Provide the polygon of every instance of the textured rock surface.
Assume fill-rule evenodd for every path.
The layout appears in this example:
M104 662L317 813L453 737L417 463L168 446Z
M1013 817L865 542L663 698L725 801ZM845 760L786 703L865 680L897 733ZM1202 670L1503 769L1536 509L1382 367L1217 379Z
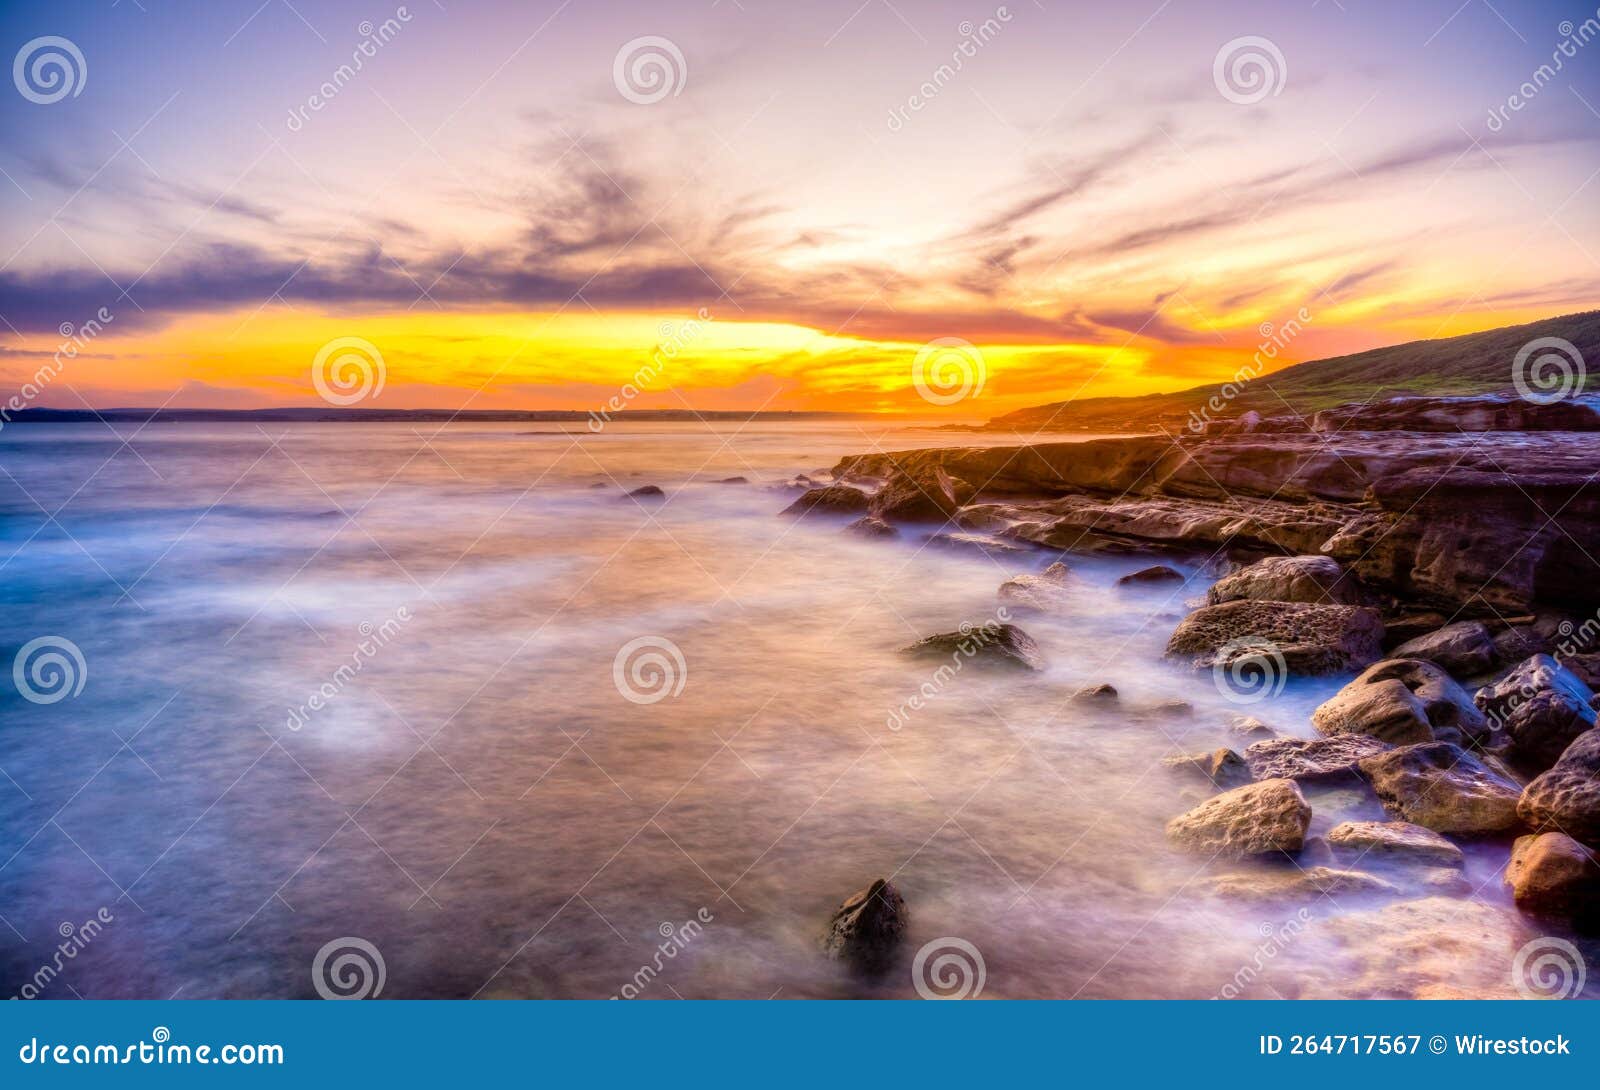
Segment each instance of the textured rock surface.
M993 666L1038 671L1045 669L1045 661L1036 642L1023 630L1011 624L987 624L927 637L902 649L903 653L919 659L944 660L952 664Z
M1600 847L1600 730L1591 730L1582 735L1570 745L1553 767L1530 782L1523 791L1517 812L1533 831L1552 829L1565 832L1592 847Z
M1471 678L1485 673L1492 668L1496 659L1496 648L1486 625L1478 621L1463 621L1450 624L1401 644L1393 652L1394 657L1420 659L1431 661L1452 675Z
M859 489L844 484L836 484L809 489L781 513L791 515L818 513L851 514L866 511L871 498Z
M1213 605L1242 599L1349 605L1360 604L1359 591L1353 579L1347 576L1339 562L1331 557L1318 554L1286 557L1268 557L1219 580L1208 592L1208 602Z
M1362 735L1350 734L1311 740L1295 738L1273 738L1253 743L1246 748L1243 759L1256 779L1287 778L1311 782L1358 774L1358 761L1390 749L1389 743Z
M1019 612L1052 613L1063 609L1070 600L1071 573L1066 565L1058 561L1036 574L1022 574L1002 583L997 592L997 600L1002 605Z
M1328 832L1327 840L1340 854L1359 858L1370 855L1377 858L1398 857L1439 865L1458 867L1464 863L1463 854L1457 846L1440 834L1416 824L1400 821L1385 822L1355 821L1341 823Z
M1182 621L1166 645L1168 654L1189 656L1196 667L1226 665L1237 659L1261 654L1263 640L1290 673L1315 675L1361 668L1380 657L1383 628L1377 613L1370 609L1336 605L1240 600L1199 609Z
M1477 738L1485 732L1487 723L1468 693L1435 664L1414 659L1390 659L1372 665L1313 712L1312 721L1316 729L1326 735L1363 734L1399 745L1433 740L1436 731L1457 730L1469 738Z
M1187 754L1163 758L1163 765L1182 773L1186 773L1214 785L1220 789L1227 790L1250 783L1254 778L1244 759L1236 751L1223 747L1207 753Z
M1189 851L1238 856L1280 852L1295 853L1301 848L1312 810L1293 780L1276 779L1235 788L1211 799L1167 823L1166 832L1174 844Z
M1516 784L1488 768L1468 751L1444 741L1402 747L1359 762L1386 810L1404 820L1438 832L1467 836L1488 836L1509 832L1519 827L1517 809L1519 790Z
M1401 890L1389 881L1366 872L1321 866L1311 866L1218 875L1199 881L1200 888L1212 894L1236 900L1259 901L1309 901L1328 896L1371 894L1398 894Z
M1600 866L1591 850L1569 836L1557 831L1517 838L1504 877L1519 909L1532 915L1574 921L1588 929L1600 921Z
M846 899L830 918L823 940L823 948L830 958L847 961L859 969L874 971L883 969L893 958L906 930L907 912L903 898L892 884L881 878Z
M1578 736L1596 726L1597 716L1591 705L1595 695L1586 683L1547 654L1538 654L1524 661L1502 679L1479 690L1475 697L1478 706L1504 727L1509 739L1507 756L1519 769L1536 774L1550 768Z

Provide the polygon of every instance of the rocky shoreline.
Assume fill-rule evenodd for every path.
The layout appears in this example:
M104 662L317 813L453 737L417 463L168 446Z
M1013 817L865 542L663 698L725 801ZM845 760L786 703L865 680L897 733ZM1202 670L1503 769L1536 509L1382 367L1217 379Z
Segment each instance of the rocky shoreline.
M1490 845L1505 858L1499 878L1531 926L1590 934L1600 927L1600 696L1600 523L1600 417L1588 403L1541 406L1499 398L1412 398L1329 410L1310 419L1247 417L1198 437L1151 436L992 448L964 447L848 456L834 467L832 481L807 490L786 513L849 515L851 532L879 538L917 532L998 553L1026 546L1056 554L1050 567L1007 580L997 591L1002 611L1050 613L1070 582L1073 553L1166 552L1201 560L1222 576L1170 636L1168 656L1213 674L1220 691L1240 673L1355 676L1311 714L1307 739L1253 724L1251 744L1167 758L1171 771L1207 788L1208 797L1166 824L1170 847L1222 864L1202 885L1212 896L1291 903L1344 893L1401 895L1425 918L1430 897L1470 895L1459 844ZM853 897L830 924L829 950L860 963L880 963L906 909L899 893L879 880ZM1021 627L997 623L928 637L906 653L1038 670L1039 648ZM1381 804L1388 821L1341 821L1320 837L1307 837L1313 813L1304 786L1347 783ZM1072 698L1117 700L1105 685ZM1264 865L1228 870L1226 861Z

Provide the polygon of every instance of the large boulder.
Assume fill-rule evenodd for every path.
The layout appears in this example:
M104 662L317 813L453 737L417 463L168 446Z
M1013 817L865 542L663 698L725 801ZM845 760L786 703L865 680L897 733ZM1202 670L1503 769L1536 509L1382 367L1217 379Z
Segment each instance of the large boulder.
M1532 915L1576 922L1587 928L1600 921L1600 866L1591 850L1562 832L1545 832L1516 839L1503 881L1511 888L1517 908Z
M1487 723L1467 692L1435 664L1415 659L1390 659L1370 666L1312 713L1313 726L1324 735L1361 734L1400 746L1433 740L1437 731L1456 730L1469 739L1483 735Z
M1597 718L1592 703L1595 695L1585 682L1548 655L1540 654L1528 658L1502 679L1479 690L1475 697L1476 704L1506 731L1508 737L1507 758L1519 768L1535 774L1551 767L1578 736L1596 726Z
M1208 800L1186 813L1167 822L1166 833L1172 842L1183 849L1199 853L1243 856L1280 852L1295 853L1302 847L1312 811L1294 780L1275 779L1235 788Z
M787 515L797 515L813 513L854 514L866 511L871 498L864 492L849 485L836 484L808 489L781 513Z
M1208 592L1208 602L1213 605L1236 600L1259 600L1352 605L1360 604L1360 597L1354 579L1347 575L1338 561L1329 556L1305 555L1288 557L1267 557L1219 580Z
M1208 753L1185 754L1163 758L1163 765L1207 782L1223 790L1227 790L1250 783L1254 778L1244 759L1232 749L1222 747Z
M1389 743L1356 733L1309 740L1287 737L1269 739L1253 743L1246 748L1243 759L1255 779L1285 778L1313 782L1357 775L1359 761L1390 749Z
M1438 832L1462 836L1491 836L1510 832L1520 826L1517 810L1519 787L1504 776L1488 768L1470 752L1448 742L1432 742L1395 749L1363 760L1359 766L1388 812L1404 820Z
M1326 839L1336 852L1361 858L1370 855L1380 858L1402 858L1437 866L1461 867L1465 861L1460 848L1438 833L1422 826L1402 821L1381 822L1371 821L1352 821L1339 824L1328 832Z
M823 938L823 948L829 957L848 962L855 968L868 971L880 971L892 960L907 928L907 911L903 898L893 885L881 878L853 894L832 914Z
M1048 614L1061 611L1069 601L1070 571L1064 563L1058 561L1036 574L1021 574L1001 584L997 592L999 604L1015 612Z
M1554 830L1562 831L1591 846L1600 847L1600 730L1589 730L1571 744L1552 768L1535 778L1524 789L1517 809L1521 817L1533 831Z
M919 659L945 659L960 668L970 662L976 665L1035 671L1042 671L1046 664L1038 645L1026 632L1014 625L990 622L979 626L965 625L958 631L929 636L902 649L902 653Z
M1394 657L1421 659L1432 662L1453 675L1473 677L1486 673L1493 667L1496 657L1495 645L1487 627L1482 622L1469 620L1453 623L1400 644L1393 652Z
M1196 667L1227 667L1239 660L1263 657L1280 661L1289 673L1318 675L1362 668L1380 658L1383 628L1378 612L1368 608L1273 601L1238 600L1199 609L1184 619L1168 641L1167 654L1189 656Z
M943 522L953 517L962 506L971 500L976 491L971 485L947 472L941 465L924 463L912 468L895 469L870 501L870 513L886 520L912 522Z

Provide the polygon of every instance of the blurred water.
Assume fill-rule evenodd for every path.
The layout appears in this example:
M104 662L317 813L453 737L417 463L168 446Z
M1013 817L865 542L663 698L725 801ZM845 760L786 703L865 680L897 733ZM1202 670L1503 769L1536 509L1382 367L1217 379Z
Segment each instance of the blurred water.
M1226 721L1245 711L1296 733L1342 678L1293 683L1277 698L1245 708L1224 700L1210 678L1162 660L1164 639L1206 582L1195 557L1183 586L1119 591L1113 581L1150 558L1068 558L1077 575L1069 612L1023 622L1051 661L1042 677L963 675L896 730L886 721L931 673L894 652L915 638L992 615L1000 581L1058 558L1045 552L994 558L842 536L842 520L778 518L794 493L774 484L853 452L972 441L967 435L846 423L610 426L601 436L540 425L426 425L15 426L0 432L0 556L4 663L36 636L64 636L82 650L88 678L80 695L34 705L5 684L0 706L0 992L10 996L52 956L60 928L106 909L114 920L41 991L49 997L312 997L314 958L333 939L361 937L382 953L386 996L608 997L645 974L646 997L913 996L910 954L934 938L958 936L982 951L986 997L1213 996L1296 905L1234 905L1197 896L1195 879L1228 867L1168 851L1162 823L1204 796L1158 764L1162 755L1244 743ZM819 956L816 941L830 910L876 876L893 876L912 912L904 963L880 979L860 980ZM682 653L681 691L649 704L626 700L613 674L618 649L642 636L668 641ZM1343 817L1382 815L1360 791L1313 791L1317 832ZM1473 853L1478 899L1504 900L1493 875L1504 848ZM1122 691L1116 710L1067 705L1078 686L1101 681ZM657 953L665 927L710 918L671 958ZM668 498L642 507L621 491L659 483ZM1343 897L1314 905L1318 917L1371 907ZM1174 698L1194 705L1178 716L1147 711Z

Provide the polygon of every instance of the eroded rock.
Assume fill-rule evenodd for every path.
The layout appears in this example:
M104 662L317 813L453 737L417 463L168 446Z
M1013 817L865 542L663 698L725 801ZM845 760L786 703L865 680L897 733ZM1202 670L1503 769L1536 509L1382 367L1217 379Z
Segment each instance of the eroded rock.
M903 898L893 885L881 877L846 899L830 918L823 940L823 947L829 957L847 962L862 971L880 971L892 961L906 930L908 913Z
M1600 730L1591 730L1579 736L1561 756L1554 766L1531 781L1523 791L1517 810L1530 829L1536 832L1549 829L1563 832L1593 847L1600 847Z
M1359 589L1335 558L1321 554L1265 558L1219 580L1208 592L1208 602L1213 605L1236 600L1256 600L1355 605L1360 603Z
M1518 837L1503 877L1519 909L1532 915L1575 922L1587 929L1600 922L1600 866L1590 849L1560 831Z
M1186 813L1169 821L1166 827L1167 836L1176 845L1188 851L1235 856L1244 856L1279 852L1296 853L1302 846L1312 811L1294 780L1275 779L1235 788L1208 800Z
M1390 749L1389 743L1368 736L1350 734L1310 740L1295 738L1273 738L1253 743L1246 748L1243 758L1256 779L1285 778L1311 782L1358 775L1358 761Z
M1520 791L1515 783L1490 769L1471 753L1449 742L1432 742L1399 748L1360 761L1359 766L1388 812L1404 820L1438 832L1464 836L1492 836L1513 831L1521 825L1516 811Z
M1176 771L1200 778L1224 791L1250 783L1254 778L1244 759L1233 750L1223 747L1210 752L1163 757L1163 765Z
M1188 656L1197 668L1231 665L1236 660L1263 655L1263 646L1291 673L1317 675L1361 668L1380 658L1383 628L1377 612L1366 608L1271 601L1238 600L1197 610L1182 621L1168 642L1167 654Z
M1014 625L992 623L965 627L958 631L932 635L902 649L902 653L916 658L929 660L940 659L956 664L967 664L1036 671L1042 671L1046 664L1038 645L1026 632Z
M1469 694L1444 671L1432 663L1414 659L1391 659L1373 664L1312 713L1312 723L1324 735L1361 734L1399 745L1430 741L1437 731L1453 730L1468 738L1481 737L1488 725Z
M1379 822L1373 821L1353 821L1339 824L1328 832L1327 839L1334 848L1344 854L1359 857L1370 855L1380 858L1403 858L1438 866L1461 867L1464 861L1463 853L1455 844L1431 829L1404 821Z
M1485 673L1492 668L1496 657L1496 650L1488 628L1482 622L1469 620L1453 623L1407 641L1394 650L1393 657L1421 659L1432 662L1453 675L1471 678Z
M865 492L848 485L834 484L809 489L781 513L787 515L797 515L813 513L852 514L867 511L871 499Z

